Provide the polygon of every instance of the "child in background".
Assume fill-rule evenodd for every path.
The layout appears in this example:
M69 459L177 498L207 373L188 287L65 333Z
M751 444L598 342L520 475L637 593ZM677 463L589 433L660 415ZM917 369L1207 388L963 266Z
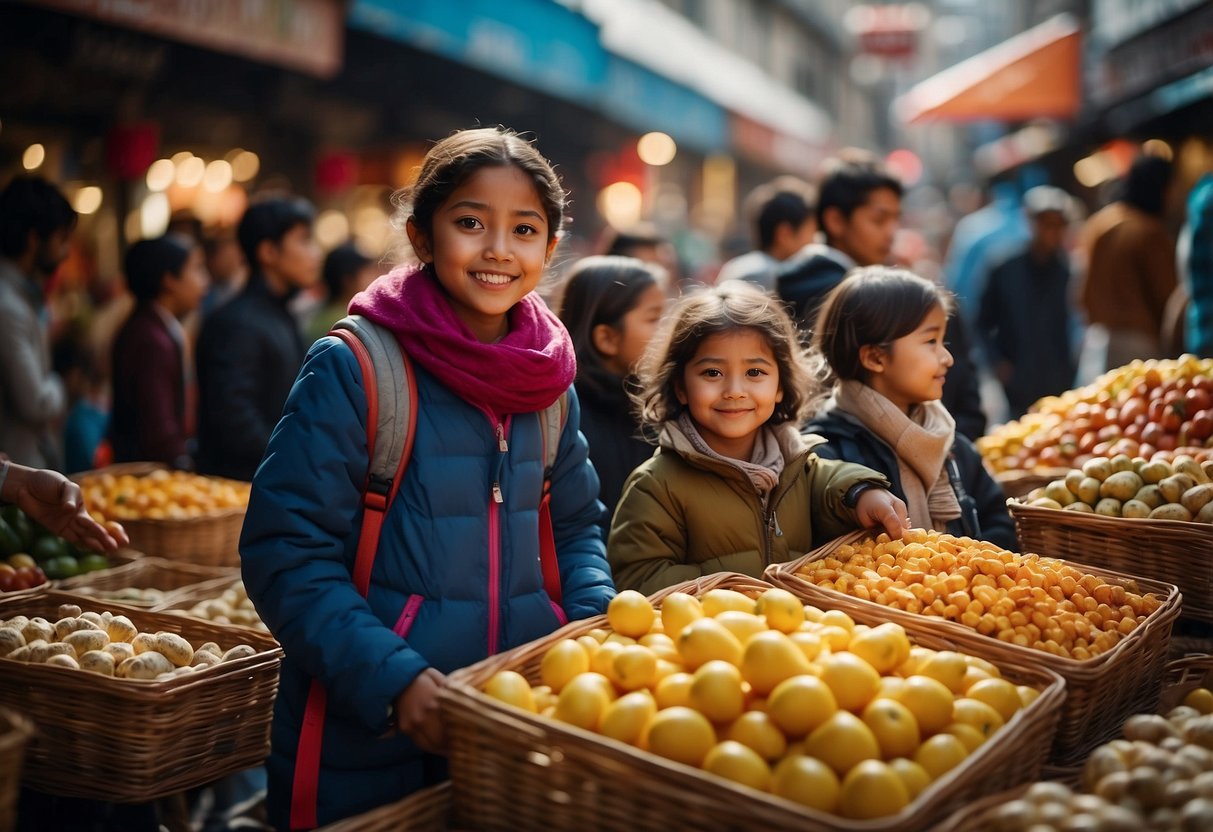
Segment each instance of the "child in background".
M187 445L193 431L192 363L181 319L200 305L209 285L202 246L188 237L171 234L155 239L138 241L127 252L124 271L128 287L137 304L115 339L112 356L113 402L110 436L115 462L154 461L189 470L193 464Z
M333 249L325 258L322 275L327 292L327 301L313 312L306 329L306 340L310 344L327 334L333 324L347 314L348 306L354 295L366 289L381 272L375 260L360 250L354 242L348 242Z
M813 347L826 366L821 372L833 395L824 412L807 424L806 432L827 438L828 444L817 448L818 455L866 465L884 473L893 484L893 492L906 501L915 526L985 539L1012 550L1018 547L1013 522L1006 508L1004 492L986 470L972 442L956 433L954 420L939 401L952 359L943 339L952 309L952 297L937 285L902 269L876 266L856 270L829 295L817 318Z
M572 390L576 358L567 332L534 292L556 246L564 217L564 192L551 166L530 143L502 128L461 131L437 143L426 156L416 183L397 204L418 264L399 267L355 297L350 310L390 329L412 361L417 391L415 444L398 493L387 511L365 598L352 580L368 468L365 394L356 357L344 342L330 335L312 346L255 477L241 544L244 581L258 612L285 649L273 726L267 807L276 828L309 828L384 805L446 776L437 695L448 672L547 634L566 621L603 613L614 592L599 527L598 483L579 430L579 404ZM537 518L545 479L541 412L568 391L568 411L552 476L550 508L563 597L561 610L544 591ZM313 678L327 694L322 745L318 752L300 742Z
M606 506L600 524L605 535L627 476L653 454L653 447L640 436L641 427L631 411L625 386L656 329L666 303L667 274L663 268L634 258L613 256L592 256L581 259L572 268L567 279L559 315L571 336L577 357L576 389L582 406L581 429L589 445L589 453L600 480L599 500Z
M907 527L905 505L887 490L887 480L873 470L815 456L814 441L801 436L796 427L805 404L808 378L793 324L777 300L749 284L735 281L682 298L641 361L638 403L643 421L661 433L659 450L629 477L611 526L607 550L617 585L647 593L718 571L733 571L759 577L769 563L789 561L854 528L876 526L898 539Z

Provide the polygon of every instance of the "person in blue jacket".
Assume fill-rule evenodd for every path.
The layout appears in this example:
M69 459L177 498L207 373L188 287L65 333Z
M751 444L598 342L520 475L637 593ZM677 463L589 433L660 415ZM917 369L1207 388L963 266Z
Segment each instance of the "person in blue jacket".
M911 525L990 541L1015 551L1017 538L1002 489L985 468L975 445L957 432L953 418L939 400L953 359L944 339L953 299L943 288L904 269L872 265L855 271L828 295L814 327L813 348L828 401L803 431L826 438L827 444L814 448L818 456L862 464L889 477L892 492L907 503Z
M249 595L285 652L272 729L267 805L271 822L279 828L311 828L385 804L445 777L444 738L436 701L446 673L545 635L566 621L603 613L615 592L599 528L599 484L580 432L573 347L565 328L534 292L558 240L564 216L564 192L551 166L530 143L502 127L460 131L433 146L412 189L397 202L417 264L395 269L354 298L350 310L392 330L413 363L417 386L415 445L396 497L387 511L365 599L351 578L363 509L362 496L368 470L365 393L359 364L345 343L329 335L310 349L255 477L241 542L243 576ZM567 393L568 406L552 476L550 509L563 596L562 609L545 593L540 564L538 520L545 472L541 412ZM308 693L314 679L322 688L323 743L305 741L318 710Z

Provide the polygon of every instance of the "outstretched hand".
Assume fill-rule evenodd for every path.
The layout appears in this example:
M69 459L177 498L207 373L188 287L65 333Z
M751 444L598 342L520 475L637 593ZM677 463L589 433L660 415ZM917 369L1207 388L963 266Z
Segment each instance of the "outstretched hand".
M430 667L421 672L396 700L397 728L412 738L419 748L430 753L445 754L445 737L439 712L438 693L446 682L446 677L436 669Z
M122 525L113 522L103 526L91 517L86 510L79 486L58 472L10 463L4 486L5 500L17 505L25 514L65 540L90 551L111 552L130 543Z
M901 539L910 526L910 522L906 505L902 500L884 488L868 488L861 493L856 503L857 517L863 528L882 527L891 539Z

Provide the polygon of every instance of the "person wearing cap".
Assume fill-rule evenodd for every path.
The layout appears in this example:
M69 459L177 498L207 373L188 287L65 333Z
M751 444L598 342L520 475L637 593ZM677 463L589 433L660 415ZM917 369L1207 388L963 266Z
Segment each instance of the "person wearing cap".
M1006 393L1011 419L1022 415L1040 397L1059 394L1072 386L1077 366L1071 342L1073 314L1069 298L1070 267L1064 246L1073 209L1071 197L1062 189L1045 185L1029 189L1022 201L1032 232L1028 244L992 269L980 300L977 330L990 365Z

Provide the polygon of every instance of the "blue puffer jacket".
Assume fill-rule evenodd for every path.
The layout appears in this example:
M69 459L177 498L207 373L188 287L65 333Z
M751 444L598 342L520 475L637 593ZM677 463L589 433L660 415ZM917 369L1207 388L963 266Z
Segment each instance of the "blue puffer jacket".
M406 736L387 735L389 705L429 665L444 673L547 634L562 623L543 588L538 556L538 514L543 478L542 438L539 414L517 414L505 420L508 450L501 453L489 418L416 365L418 397L415 448L397 496L386 518L365 602L351 580L362 513L361 491L368 465L365 425L366 400L360 369L348 346L329 336L311 347L255 477L240 546L244 581L257 610L286 651L273 721L269 805L272 823L287 826L299 731L311 677L321 680L328 694L319 783L318 822L322 824L392 801L443 776L441 761L422 753ZM553 475L551 513L562 581L564 613L574 620L603 612L614 592L599 527L598 481L579 430L579 405L570 390L568 415ZM392 630L406 626L402 614L412 595L421 603L405 639ZM504 501L499 507L491 497L492 483L499 482Z

